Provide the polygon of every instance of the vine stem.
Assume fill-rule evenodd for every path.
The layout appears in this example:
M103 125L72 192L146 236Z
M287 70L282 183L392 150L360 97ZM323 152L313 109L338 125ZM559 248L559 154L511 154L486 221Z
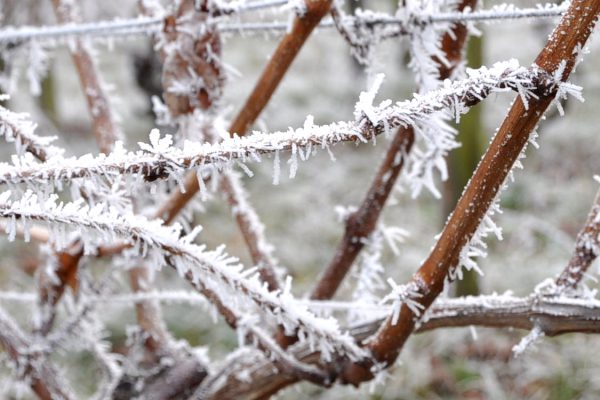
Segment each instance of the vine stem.
M521 99L517 97L460 199L432 252L412 278L412 282L422 296L414 299L426 310L441 292L452 268L457 267L461 250L470 241L506 179L512 167L527 143L529 136L556 95L556 91L531 100L527 108ZM595 25L600 9L600 0L574 0L535 61L538 67L553 75L560 74L559 78L564 81L568 78L575 64L578 52L585 44ZM397 322L391 314L373 336L366 340L365 347L373 353L374 362L388 366L394 362L407 339L413 331L419 318L407 305L403 303ZM343 381L356 385L373 377L371 370L372 363L361 364L349 362L342 375Z

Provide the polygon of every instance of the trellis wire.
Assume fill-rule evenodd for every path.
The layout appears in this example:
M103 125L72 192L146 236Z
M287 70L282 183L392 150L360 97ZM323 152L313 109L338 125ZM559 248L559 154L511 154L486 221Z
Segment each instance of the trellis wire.
M10 27L0 30L0 44L16 44L31 40L44 41L58 40L76 36L85 36L91 38L101 38L136 35L148 35L160 31L163 21L162 17L139 18L55 26L33 27L24 27L18 28ZM416 16L409 24L429 24L455 22L487 22L510 19L534 19L560 17L566 10L565 4L549 6L519 9L511 7L478 11L454 12L432 15ZM217 23L220 32L269 32L286 31L289 27L289 22L263 22ZM358 24L365 22L370 26L381 25L405 25L407 20L388 15L382 14L366 18L354 16L344 17L345 23ZM282 0L266 0L249 3L238 8L238 12L251 11L272 7L287 3ZM320 23L319 28L333 28L335 23L329 19Z

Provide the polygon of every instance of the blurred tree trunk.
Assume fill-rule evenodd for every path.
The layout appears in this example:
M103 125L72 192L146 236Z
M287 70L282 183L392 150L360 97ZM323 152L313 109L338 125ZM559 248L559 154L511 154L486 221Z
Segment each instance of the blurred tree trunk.
M463 116L457 128L459 132L456 139L461 143L461 147L453 151L448 158L449 178L445 184L444 209L444 221L453 210L463 190L480 160L485 148L486 138L483 128L482 111L482 104L480 103ZM456 296L479 295L479 285L477 272L473 270L468 271L464 270L463 279L456 281ZM483 45L481 37L470 36L467 46L467 62L469 67L478 68L483 64Z

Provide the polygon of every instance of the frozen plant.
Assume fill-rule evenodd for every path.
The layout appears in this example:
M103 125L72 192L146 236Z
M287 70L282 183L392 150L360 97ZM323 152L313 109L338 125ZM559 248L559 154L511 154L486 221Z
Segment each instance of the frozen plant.
M600 197L596 198L562 275L542 282L530 295L490 294L451 299L441 295L447 285L460 278L463 269L484 270L473 258L487 255L486 236L503 237L496 222L502 191L515 180L513 169L523 167L527 143L537 144L536 127L552 102L563 116L565 98L582 99L582 88L568 81L600 14L599 0L581 0L520 10L509 3L478 11L476 0L400 1L394 13L369 8L346 16L343 3L326 0L215 0L139 1L139 16L88 21L85 6L69 0L52 0L57 23L0 28L0 51L5 87L14 96L0 95L0 135L16 153L0 164L0 221L8 242L24 241L20 249L40 248L43 260L32 267L30 291L0 290L0 301L16 301L31 311L30 326L0 307L0 338L10 376L5 379L13 392L24 387L43 399L76 399L93 392L95 398L218 399L265 398L296 382L307 381L330 390L337 383L358 386L367 381L379 384L396 372L392 369L413 333L450 327L486 326L530 331L510 347L523 358L530 344L567 332L600 333L600 300L583 279L600 253ZM246 187L258 184L257 163L273 160L272 185L263 196L285 192L282 175L294 178L324 149L334 161L342 143L353 143L362 158L365 143L386 147L385 156L360 204L339 209L345 231L330 261L302 295L299 283L308 277L294 265L301 257L290 257L273 244L292 238L269 240L263 215L271 204L258 207ZM425 187L436 197L444 197L438 182L451 176L445 157L459 145L453 123L493 94L512 93L515 100L432 248L408 280L401 282L393 268L411 237L406 229L384 225L382 215L395 188L408 189L399 201L412 201ZM316 29L335 27L372 80L356 99L353 116L325 123L309 114L298 127L272 131L253 127L304 44ZM86 102L96 147L84 154L36 131L36 109L31 116L11 110L20 89L17 75L26 73L33 96L43 95L56 50L64 45L69 52ZM123 37L146 37L161 68L159 93L152 101L157 120L145 139L131 146L129 124L122 124L104 76L98 45L121 46ZM561 19L536 60L528 66L511 59L473 69L463 69L462 47L479 22L541 17ZM283 35L239 113L232 116L226 94L235 82L222 55L236 34L267 31ZM389 82L377 70L374 56L382 40L407 40L416 93L406 99L379 99ZM207 210L216 209L221 198L227 205L248 253L237 258L235 241L215 245ZM210 317L216 332L212 337L193 334L186 338L172 326L175 316L166 309L174 303L195 307L193 316ZM85 353L90 355L89 381L79 385L66 366ZM237 344L226 344L228 355L211 350L221 345L226 324ZM108 310L116 306L133 308L136 317L128 322ZM116 330L126 339L120 348L113 343ZM287 21L269 21L269 17L287 15ZM354 268L355 279L345 286L345 279ZM304 204L305 211L322 211L312 204ZM320 171L312 179L321 180L329 171Z

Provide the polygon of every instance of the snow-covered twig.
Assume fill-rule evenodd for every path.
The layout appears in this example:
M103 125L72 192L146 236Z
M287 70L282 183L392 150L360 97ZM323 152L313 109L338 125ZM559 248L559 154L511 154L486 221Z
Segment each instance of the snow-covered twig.
M326 361L334 354L343 354L354 360L362 359L367 355L348 335L340 330L336 320L319 318L295 303L290 293L290 281L282 292L270 292L261 282L253 270L244 270L242 265L225 253L222 248L212 251L191 243L192 237L180 238L180 226L164 226L160 220L148 220L142 216L132 215L119 215L114 208L105 211L101 205L91 209L80 201L66 204L56 203L56 196L41 202L32 192L27 192L21 200L9 201L10 192L4 192L0 199L0 217L9 219L8 232L9 238L13 238L18 219L23 225L29 221L37 221L47 223L54 233L53 237L58 248L67 241L65 227L69 226L87 234L81 235L85 250L96 250L96 235L109 240L119 239L126 240L142 253L147 253L150 260L158 268L163 265L168 265L174 268L193 285L198 288L198 281L213 280L223 287L228 288L259 308L266 317L284 326L287 332L291 333L298 329L300 337L320 349Z
M46 42L68 42L74 37L80 37L104 39L135 35L150 35L159 32L164 21L163 17L139 17L131 19L118 19L114 20L40 27L6 27L0 31L0 44L19 44L27 41ZM565 5L548 4L544 6L520 9L513 6L505 7L497 6L487 10L414 15L410 23L415 25L466 22L490 22L502 20L558 17L564 13L566 9ZM368 13L361 17L346 16L341 22L346 26L364 25L373 27L380 26L389 26L393 28L383 37L391 37L405 34L414 28L406 24L406 20L382 13ZM218 30L222 32L246 33L261 32L284 32L289 28L289 23L283 22L266 22L218 23ZM334 20L326 20L320 23L319 28L332 28L336 25ZM245 9L240 7L240 12L246 9L250 11L259 9L259 5L253 6L249 2ZM265 7L273 5L265 3Z
M575 249L567 265L556 281L557 288L559 292L576 289L588 269L600 254L600 190L596 195L584 226L578 234L575 244Z
M463 113L493 92L519 90L524 99L550 93L560 85L549 77L543 70L519 67L515 60L476 70L470 70L468 78L452 82L446 80L441 88L422 95L415 95L413 99L393 104L388 100L376 106L364 101L359 102L356 107L357 122L339 122L326 125L314 125L309 118L303 127L282 132L266 133L256 133L248 137L236 137L214 144L186 142L182 149L173 147L170 135L162 138L156 129L150 135L150 144L140 143L140 151L126 152L118 143L112 153L95 157L90 155L67 159L55 157L42 164L29 163L26 159L19 161L20 165L0 164L0 184L28 182L33 185L50 182L67 181L75 178L114 177L125 174L138 174L149 180L173 175L177 177L187 170L204 166L221 167L234 158L245 162L255 160L263 154L302 148L306 156L310 156L318 147L325 148L343 141L366 142L374 136L388 132L394 128L411 126L426 122L429 114L446 109L458 118Z
M64 150L51 144L57 137L45 137L35 134L36 125L29 120L29 115L16 113L5 108L0 105L0 136L4 136L7 142L14 142L17 155L22 156L25 151L29 152L42 162L54 156L59 156L63 154ZM0 101L7 99L7 96L0 95Z
M12 366L17 376L28 384L36 395L42 399L54 399L67 400L76 398L63 378L54 363L43 354L27 351L31 348L32 342L13 320L4 310L0 309L0 342L10 358Z
M236 219L250 252L251 258L263 280L268 286L271 291L279 289L279 280L276 273L277 263L273 255L273 251L274 247L268 242L265 236L265 227L252 206L249 202L247 193L241 184L241 178L239 173L235 171L226 171L220 181L220 186L231 208L232 213Z

